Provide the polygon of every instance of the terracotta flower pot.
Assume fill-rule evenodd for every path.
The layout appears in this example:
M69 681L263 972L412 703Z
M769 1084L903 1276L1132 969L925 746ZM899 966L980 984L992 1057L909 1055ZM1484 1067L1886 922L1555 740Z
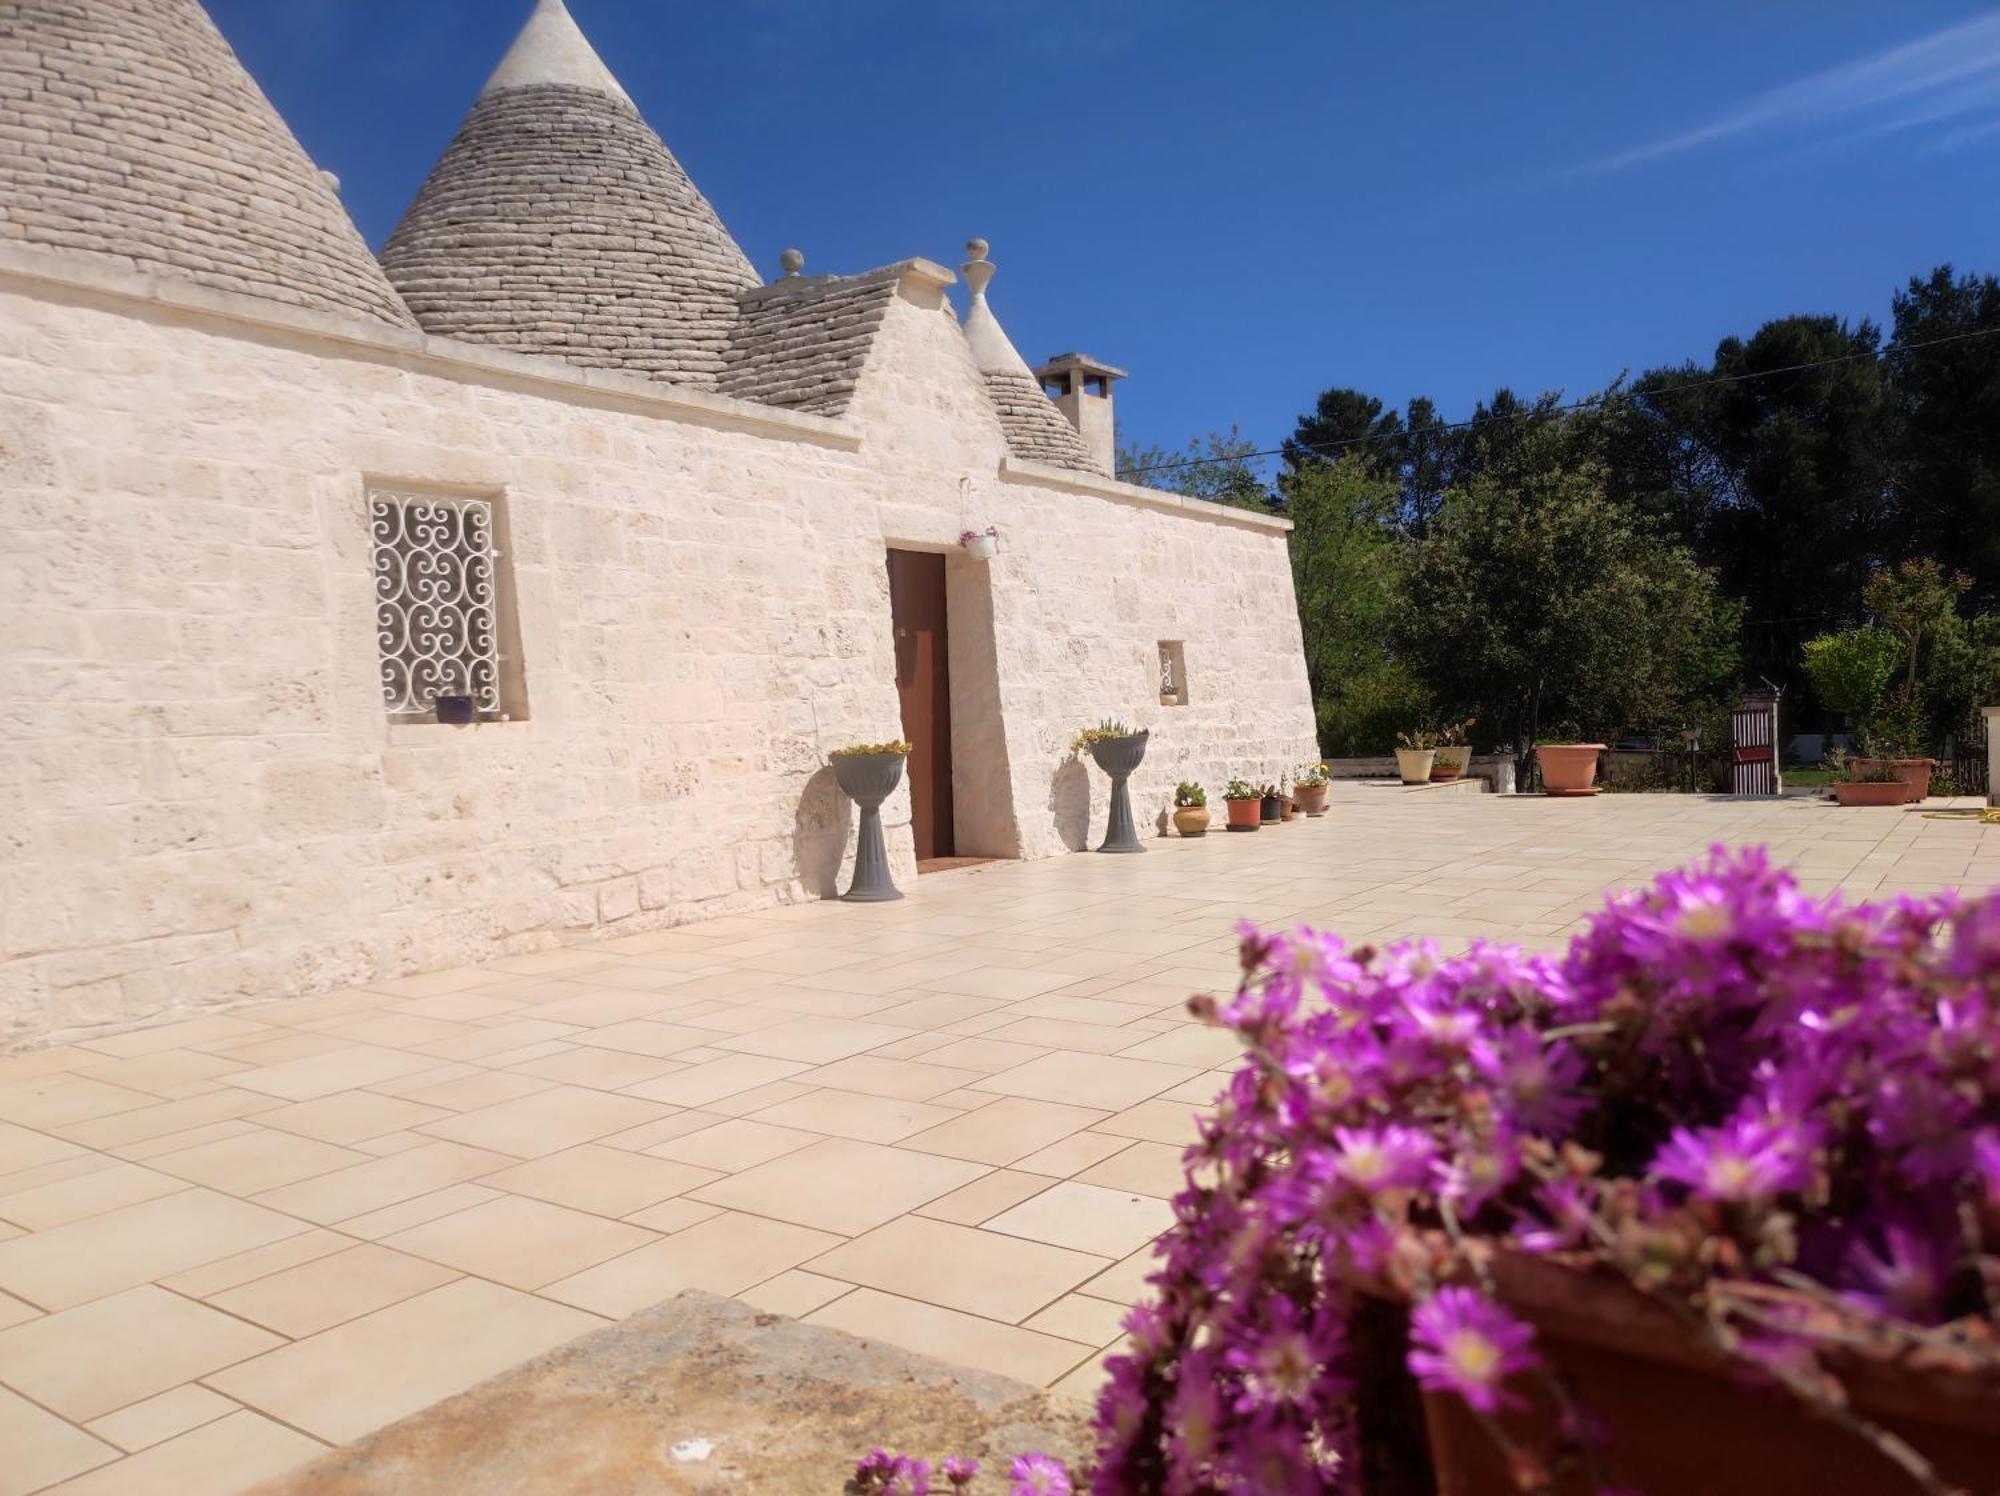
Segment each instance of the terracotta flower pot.
M1907 803L1909 798L1909 785L1898 779L1886 781L1847 781L1836 783L1832 788L1837 803L1842 806L1892 806Z
M1195 837L1205 835L1210 823L1210 814L1205 806L1189 806L1176 808L1173 813L1173 822L1178 834L1184 837Z
M1294 818L1296 803L1290 796L1279 796L1280 821L1289 822Z
M1327 805L1328 786L1324 784L1303 784L1297 786L1294 793L1299 809L1310 818L1325 815Z
M1538 745L1535 751L1541 765L1544 793L1551 796L1579 796L1599 793L1595 781L1599 756L1606 748L1600 743Z
M1452 780L1463 776L1468 768L1472 750L1470 745L1444 746L1436 750L1435 761L1429 777L1434 781Z
M1673 1312L1610 1275L1502 1251L1494 1261L1501 1296L1537 1329L1536 1350L1580 1396L1607 1436L1603 1454L1606 1484L1658 1496L1767 1496L1782 1491L1827 1496L1879 1496L1916 1489L1904 1474L1869 1444L1805 1410L1788 1393L1753 1382L1707 1349ZM1954 1486L1978 1491L2000 1467L2000 1378L1941 1368L1924 1370L1873 1352L1830 1352L1859 1412L1891 1429L1920 1451ZM1440 1496L1482 1496L1514 1489L1493 1440L1455 1396L1425 1394L1425 1414ZM1552 1443L1557 1418L1537 1379L1523 1375L1509 1385L1526 1404L1500 1421L1509 1432L1545 1449ZM1596 1483L1575 1472L1552 1486L1553 1496L1589 1496ZM1770 1309L1800 1309L1800 1300L1782 1290L1747 1288Z
M1227 811L1227 830L1234 832L1254 832L1261 828L1261 803L1258 798L1245 799L1230 799L1225 802Z
M1893 761L1894 769L1908 789L1908 799L1912 802L1920 802L1928 797L1934 762L1927 758L1898 758Z
M1395 752L1399 772L1402 782L1407 785L1429 783L1434 763L1436 750L1426 749L1422 750L1398 748Z

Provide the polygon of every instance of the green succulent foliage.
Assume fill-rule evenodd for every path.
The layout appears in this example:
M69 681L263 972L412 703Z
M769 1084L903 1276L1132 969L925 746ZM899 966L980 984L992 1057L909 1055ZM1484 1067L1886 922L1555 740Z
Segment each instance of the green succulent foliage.
M1176 786L1174 803L1177 808L1187 808L1206 807L1207 799L1205 789L1197 783L1183 781Z

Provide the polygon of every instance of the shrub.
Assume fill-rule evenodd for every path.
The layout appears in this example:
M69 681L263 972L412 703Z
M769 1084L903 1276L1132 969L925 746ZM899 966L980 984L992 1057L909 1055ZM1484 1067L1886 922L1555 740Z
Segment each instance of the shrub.
M1225 787L1224 798L1229 801L1255 800L1262 798L1263 790L1240 778L1232 778Z
M1198 783L1180 782L1175 789L1174 803L1177 808L1206 807L1207 801L1205 789Z
M1860 1339L1983 1376L2000 1376L1985 1284L2000 1246L2000 901L1944 895L1866 906L1811 900L1760 852L1715 850L1707 860L1607 904L1561 959L1486 946L1446 960L1424 944L1377 952L1307 928L1272 937L1242 926L1243 982L1232 1000L1195 999L1194 1013L1233 1030L1248 1054L1186 1158L1189 1179L1153 1279L1159 1298L1131 1312L1129 1353L1113 1358L1099 1406L1097 1492L1355 1491L1357 1353L1348 1331L1363 1289L1410 1304L1409 1372L1425 1387L1461 1398L1491 1433L1525 1377L1548 1379L1530 1329L1500 1300L1493 1263L1549 1256L1677 1306L1711 1349L1880 1449L1928 1492L1946 1489L1919 1452L1876 1427L1843 1398L1841 1348ZM1577 1412L1554 1449L1509 1448L1521 1490L1541 1490L1565 1463L1596 1487L1588 1387L1560 1394Z
M1821 702L1830 709L1863 720L1871 718L1880 707L1889 682L1901 658L1902 646L1896 635L1885 629L1871 627L1818 635L1804 645L1805 669Z

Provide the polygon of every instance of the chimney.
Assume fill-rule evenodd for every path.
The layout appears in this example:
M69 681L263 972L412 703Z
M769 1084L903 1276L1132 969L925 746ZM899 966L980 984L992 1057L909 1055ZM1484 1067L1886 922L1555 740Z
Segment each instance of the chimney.
M1106 474L1114 473L1116 442L1112 382L1126 377L1126 371L1075 351L1053 357L1035 371L1045 391L1078 432L1095 465Z

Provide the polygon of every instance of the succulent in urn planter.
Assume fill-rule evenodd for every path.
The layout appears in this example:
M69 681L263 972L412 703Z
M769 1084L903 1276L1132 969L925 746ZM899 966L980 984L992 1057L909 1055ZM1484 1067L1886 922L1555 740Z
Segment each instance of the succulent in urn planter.
M830 756L837 784L859 806L860 814L853 879L844 900L859 902L892 901L903 897L891 879L880 815L880 805L900 784L911 743L899 741L853 745L833 750Z
M1240 778L1233 778L1226 787L1224 794L1227 817L1227 829L1232 832L1254 832L1260 828L1262 789Z
M1429 783L1434 765L1437 744L1436 735L1422 729L1399 733L1395 755L1401 780L1406 786Z
M1184 837L1197 837L1205 835L1210 823L1205 789L1198 783L1180 782L1175 789L1173 822L1178 833Z
M1293 782L1294 797L1299 809L1308 817L1324 816L1326 809L1330 775L1325 763L1316 762L1300 766Z
M1130 802L1129 779L1142 762L1150 735L1148 729L1132 730L1121 721L1106 719L1097 727L1084 729L1073 742L1073 752L1087 751L1112 782L1105 840L1096 850L1105 853L1136 854L1147 850L1137 833Z
M1812 898L1758 849L1724 850L1607 904L1559 956L1486 946L1449 958L1424 945L1351 947L1322 930L1242 931L1243 980L1232 999L1195 998L1195 1016L1232 1031L1247 1055L1186 1158L1188 1181L1098 1408L1093 1491L1352 1492L1419 1489L1392 1476L1430 1464L1441 1496L1587 1496L1617 1490L1661 1496L1935 1496L1991 1490L2000 1449L2000 896L1935 895L1865 906Z
M1460 722L1445 725L1439 730L1434 762L1430 775L1432 781L1447 781L1462 777L1469 767L1472 750L1468 736L1470 722Z

